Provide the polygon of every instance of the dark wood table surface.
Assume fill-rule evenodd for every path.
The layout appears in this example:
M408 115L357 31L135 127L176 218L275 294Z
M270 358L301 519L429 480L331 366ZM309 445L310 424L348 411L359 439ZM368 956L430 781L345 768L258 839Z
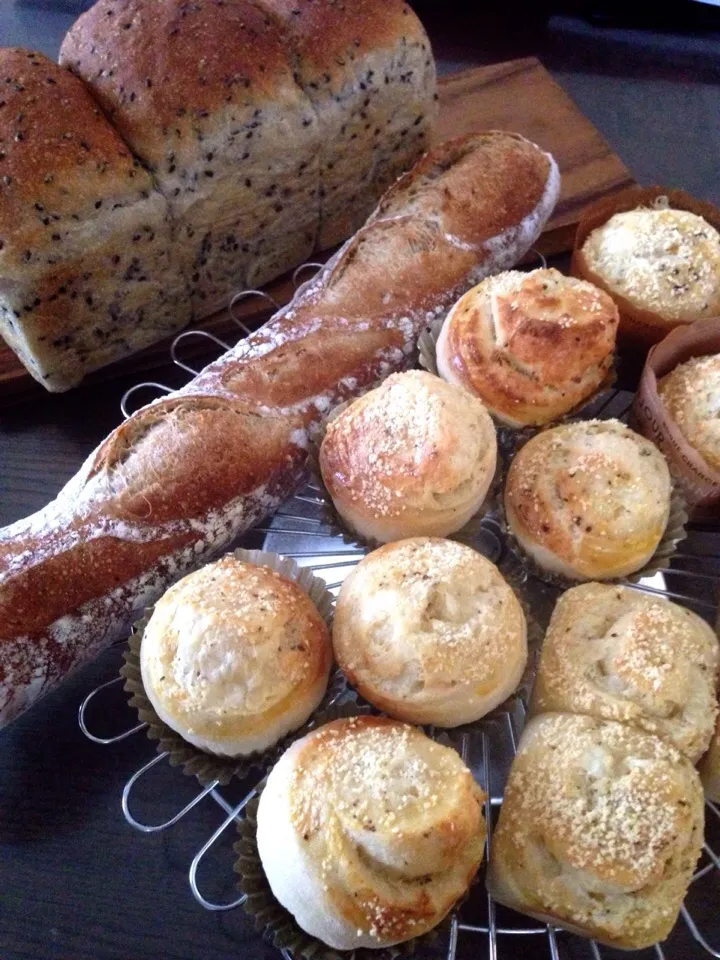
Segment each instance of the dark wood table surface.
M142 734L109 748L91 744L77 728L77 706L91 687L116 675L121 653L111 649L0 734L0 960L209 960L274 958L280 955L260 939L241 910L212 914L198 906L188 891L187 868L194 854L224 817L218 806L207 799L174 830L146 837L127 826L119 805L124 782L154 751ZM720 56L716 38L661 37L623 31L609 33L591 29L577 19L555 16L547 23L540 3L533 14L463 12L462 4L419 3L443 71L530 54L539 56L625 160L638 180L682 186L720 203ZM0 526L22 517L49 501L103 436L120 421L119 399L132 380L113 380L106 385L38 399L0 412ZM72 16L6 0L0 3L0 41L36 47L53 56ZM195 783L161 763L137 793L137 813L146 822L162 822L197 792ZM208 894L220 900L233 898L230 843L225 840L211 857L201 878ZM720 947L720 884L715 877L694 900ZM127 726L131 718L119 695L109 696L96 720L111 732ZM500 957L549 956L543 939L504 938ZM673 938L666 957L684 960L701 956L683 926ZM458 958L485 957L484 942L461 935ZM591 956L578 940L560 938L561 957ZM183 382L181 372L169 366L152 377L171 384ZM698 532L700 550L719 552L713 533Z

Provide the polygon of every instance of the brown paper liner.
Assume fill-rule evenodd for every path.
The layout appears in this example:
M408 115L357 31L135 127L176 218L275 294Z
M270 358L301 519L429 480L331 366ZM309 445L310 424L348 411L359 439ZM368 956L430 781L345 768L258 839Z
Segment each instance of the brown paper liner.
M498 419L488 410L495 424L499 444L507 437L532 433L549 426L557 425L569 419L581 417L586 409L599 399L601 395L612 388L616 380L617 354L614 354L611 366L603 380L591 394L571 409L544 425L526 425L518 427L509 426ZM432 323L421 333L418 342L419 365L430 373L439 376L436 357L437 351L437 342L444 323L444 319Z
M328 709L339 700L356 699L354 692L350 690L342 673L336 666L332 667L326 692L320 704L305 723L297 730L286 735L267 750L235 758L224 757L205 752L185 740L158 716L146 694L142 681L140 665L140 650L143 634L154 608L146 608L144 617L135 624L124 654L124 664L120 672L125 681L124 688L130 695L129 705L137 710L140 721L148 724L147 737L156 742L157 754L167 752L170 766L180 766L185 774L195 776L204 787L214 782L224 785L234 778L242 779L258 768L266 768L274 763L288 745L324 721ZM311 569L301 567L291 559L263 551L237 549L232 554L242 561L267 566L298 583L308 595L331 629L334 597L327 589L324 582L313 574Z
M600 582L610 584L615 583L636 582L666 568L679 543L687 536L686 525L688 521L687 504L682 491L673 479L671 492L669 517L665 530L653 556L640 570L622 577L604 579ZM505 540L507 554L524 567L529 575L561 590L566 590L588 581L580 579L575 580L558 573L547 571L525 552L509 527L505 512L504 497L499 497L498 501L499 509L499 521Z
M642 207L652 207L660 197L667 198L670 209L689 211L702 217L720 232L720 210L712 204L700 200L683 190L654 185L646 187L631 187L603 198L590 205L582 212L577 228L570 270L572 275L589 281L605 291L613 298L620 311L619 340L646 349L661 340L672 328L688 326L681 322L668 320L653 311L640 309L608 286L600 275L590 268L581 250L590 233L607 222L614 214Z
M720 318L714 318L675 329L649 352L632 409L632 418L639 432L654 442L664 453L679 486L685 494L693 516L705 516L720 519L720 470L711 467L689 443L669 414L658 393L658 381L679 365L694 357L720 354Z
M239 876L238 888L247 896L242 906L245 912L254 918L256 930L262 933L264 939L280 950L287 950L295 960L394 960L399 957L414 955L424 947L436 945L440 933L448 929L452 912L433 929L424 935L394 946L380 949L361 948L349 951L334 950L302 929L291 914L275 899L262 866L257 846L257 810L260 796L265 784L264 780L257 788L257 796L246 805L244 818L236 824L239 838L233 846L237 857L234 869Z

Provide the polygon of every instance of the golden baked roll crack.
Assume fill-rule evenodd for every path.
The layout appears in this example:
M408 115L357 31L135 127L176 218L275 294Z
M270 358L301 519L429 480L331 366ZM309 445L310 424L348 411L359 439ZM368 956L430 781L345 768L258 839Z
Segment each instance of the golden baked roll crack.
M665 599L622 586L588 583L569 589L557 601L544 641L531 703L531 713L566 712L629 723L670 741L695 764L709 746L717 715L716 684L719 658L718 641L712 628L696 614Z
M481 399L493 416L509 426L542 425L562 416L591 395L605 379L612 364L619 313L610 295L587 282L567 276L554 269L540 269L529 272L509 271L488 278L465 294L453 307L445 321L437 343L437 367L444 380L465 388Z
M560 925L613 947L636 950L665 939L674 925L702 847L704 808L700 778L690 762L666 741L618 723L581 716L547 714L532 719L525 729L511 770L491 848L487 887L497 901L547 922Z
M159 599L143 634L140 657L143 686L158 716L187 741L208 752L229 756L246 755L273 745L284 735L300 727L319 704L327 687L332 654L328 628L310 598L297 583L265 566L248 563L229 555L181 579Z
M257 816L257 842L262 864L273 893L304 930L336 949L381 948L419 936L437 925L466 891L481 862L486 835L482 806L485 796L454 749L436 743L415 728L386 718L363 716L331 722L291 745L271 772L260 799Z
M670 416L688 442L713 469L720 470L720 354L691 358L679 365L661 379L658 385L658 393Z
M367 555L347 577L339 593L333 625L333 644L337 662L352 684L368 701L393 716L409 722L451 727L478 720L512 694L522 678L527 659L526 623L521 605L495 565L468 546L444 539L416 538L391 543Z
M391 375L381 386L356 400L329 423L320 449L320 464L323 480L339 514L357 534L382 542L413 536L445 536L460 529L482 505L495 472L497 449L495 428L485 406L469 393L421 370Z
M542 569L578 580L601 580L625 576L642 568L654 554L668 525L672 485L666 460L655 445L616 420L594 420L565 424L537 434L520 449L510 465L505 490L505 508L508 527L523 549Z

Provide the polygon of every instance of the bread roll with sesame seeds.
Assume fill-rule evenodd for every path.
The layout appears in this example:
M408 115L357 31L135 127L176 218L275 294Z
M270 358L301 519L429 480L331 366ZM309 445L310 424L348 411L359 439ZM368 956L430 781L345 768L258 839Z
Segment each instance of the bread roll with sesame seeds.
M699 765L699 769L706 797L716 803L720 803L720 716L719 716L707 751Z
M212 754L235 757L265 749L304 723L325 694L332 658L329 630L313 603L298 584L265 566L248 563L229 555L181 579L158 601L142 636L140 657L143 686L158 716L187 741Z
M481 399L495 419L509 426L543 425L564 415L592 394L605 379L612 364L619 311L610 297L590 283L561 275L556 269L540 269L529 272L507 271L482 281L455 304L444 322L437 344L437 370L446 381L463 387Z
M350 682L367 700L394 717L408 722L453 727L478 720L508 698L518 686L527 662L526 624L521 605L495 565L469 546L443 539L417 538L390 543L367 555L346 578L338 596L332 634L336 660Z
M356 400L329 423L320 450L320 470L335 507L351 529L366 538L384 542L415 536L445 536L458 530L480 509L494 475L497 455L497 440L492 420L482 403L464 390L426 372L414 370L390 376L381 386Z
M508 473L504 497L507 525L521 547L542 569L576 580L604 580L622 577L641 569L654 554L669 522L671 483L667 462L655 444L613 419L575 422L543 431L529 440L514 457Z
M563 714L546 714L532 719L524 731L508 780L490 854L487 884L491 896L502 904L619 949L641 949L666 938L673 927L701 851L705 810L700 780L694 766L668 742L619 723Z
M293 744L272 770L260 798L257 816L257 842L261 861L273 894L305 931L337 950L386 947L422 935L441 921L467 889L481 862L487 830L481 809L485 796L456 752L431 740L415 728L386 718L364 716L330 722Z
M670 208L667 197L657 196L652 202L655 206L640 206L615 213L587 234L573 254L573 273L590 281L609 293L617 302L621 314L620 331L650 344L662 339L673 327L720 315L720 232L702 216L690 210Z
M717 714L716 687L719 658L718 639L709 625L691 611L665 599L622 586L591 583L571 588L558 599L545 637L532 696L531 713L568 712L628 723L671 742L695 764L710 745Z
M694 448L711 468L720 471L720 353L712 355L692 358L676 367L658 382L658 393L668 413L689 444Z

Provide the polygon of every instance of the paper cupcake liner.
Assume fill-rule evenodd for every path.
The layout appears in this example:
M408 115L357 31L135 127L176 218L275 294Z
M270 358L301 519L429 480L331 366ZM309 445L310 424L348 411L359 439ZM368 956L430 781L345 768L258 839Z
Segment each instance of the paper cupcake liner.
M243 779L258 768L265 768L273 764L290 743L303 736L317 725L324 722L328 710L339 701L356 700L355 694L348 685L342 672L334 664L331 670L327 689L320 704L303 726L281 738L278 742L266 750L234 758L223 757L204 752L184 739L158 716L146 694L142 681L140 666L140 649L143 634L154 608L150 607L145 612L144 617L135 624L124 654L124 664L120 672L125 681L124 688L130 695L129 705L137 710L139 720L148 724L147 737L155 742L158 754L167 752L169 763L182 768L184 773L196 777L204 787L215 781L224 786L233 778ZM301 567L292 559L264 551L237 549L232 554L240 560L265 566L293 580L307 593L330 629L332 624L334 597L326 588L324 581L314 575L311 569Z
M273 895L261 862L257 845L257 809L265 781L257 786L257 795L247 804L243 819L236 824L239 838L233 846L237 857L234 868L239 877L238 888L247 896L242 906L246 913L254 918L255 928L270 943L280 950L287 950L294 960L379 960L394 960L399 957L412 956L424 948L435 946L441 933L448 930L452 911L434 929L423 935L394 946L380 949L361 948L349 951L336 951L306 932L298 925L291 913L282 906Z
M539 426L531 425L512 427L500 421L489 411L496 427L499 444L515 435L531 435L541 429L563 423L569 418L582 417L583 413L607 391L612 388L617 378L617 353L614 353L612 363L604 379L589 396L585 398L575 406L547 424ZM436 356L438 339L445 319L434 322L421 333L418 342L419 365L431 373L439 377Z
M685 539L687 535L688 514L686 500L680 488L673 480L671 492L669 518L663 535L652 557L641 569L625 576L604 579L600 582L611 584L614 583L637 582L643 578L648 577L667 567L669 561L676 551L678 543ZM498 501L499 522L502 530L506 552L502 562L497 566L505 576L504 564L519 564L524 567L528 575L560 590L565 591L587 580L574 579L544 569L531 557L526 553L510 529L506 516L503 496Z
M655 443L665 455L678 484L685 494L693 517L716 516L720 502L720 469L714 468L692 447L669 414L658 392L658 381L679 365L693 358L720 353L720 318L713 318L673 330L667 337L651 349L647 358L631 413L631 420L637 430Z

